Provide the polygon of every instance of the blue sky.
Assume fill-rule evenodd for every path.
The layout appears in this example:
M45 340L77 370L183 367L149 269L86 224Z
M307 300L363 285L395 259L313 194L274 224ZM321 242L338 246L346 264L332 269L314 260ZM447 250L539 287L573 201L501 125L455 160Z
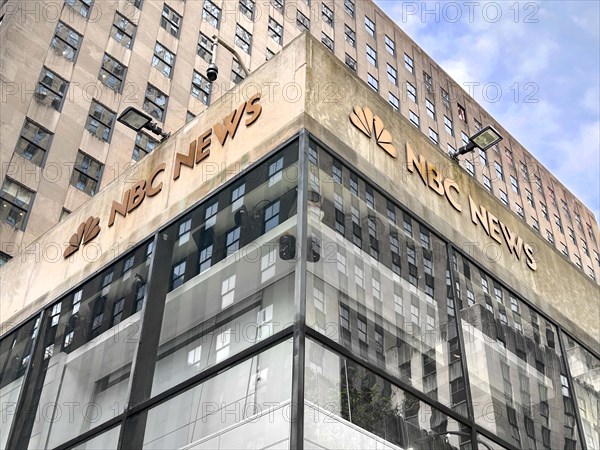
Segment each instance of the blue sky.
M473 97L562 182L593 211L598 221L600 205L600 2L593 0L548 0L539 2L489 1L455 2L375 0L378 5L421 47L468 92L468 83L479 82L480 86L472 86Z

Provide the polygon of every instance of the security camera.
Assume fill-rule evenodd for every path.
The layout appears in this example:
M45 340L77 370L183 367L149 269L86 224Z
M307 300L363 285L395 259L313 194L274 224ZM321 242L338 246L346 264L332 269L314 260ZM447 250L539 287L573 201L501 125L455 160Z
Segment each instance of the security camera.
M216 81L218 76L218 68L216 64L212 63L208 65L208 68L206 74L209 81L212 82Z

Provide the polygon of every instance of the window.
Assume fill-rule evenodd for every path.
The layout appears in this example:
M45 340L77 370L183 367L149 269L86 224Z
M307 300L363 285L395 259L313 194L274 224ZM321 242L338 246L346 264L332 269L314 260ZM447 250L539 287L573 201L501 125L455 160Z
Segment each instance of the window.
M165 111L167 105L168 97L163 93L152 85L148 84L145 95L145 99L143 105L143 110L156 119L162 122L164 121L164 117Z
M574 230L570 227L568 227L568 233L570 238L572 242L572 243L576 245L576 241L574 233Z
M185 274L186 262L187 261L183 260L172 267L171 286L171 290L175 289L183 284L185 279Z
M93 196L97 192L102 174L103 165L88 155L79 150L77 156L73 170L73 173L70 181L71 185L89 195Z
M210 91L211 85L209 81L203 76L194 70L193 75L191 93L191 95L202 102L203 104L208 105L210 104Z
M395 56L395 43L393 39L392 39L387 35L385 35L385 46L387 51L393 56Z
M519 184L517 179L512 175L510 175L511 186L513 191L517 194L520 194ZM533 205L533 198L531 201L532 207ZM532 193L528 191L530 195Z
M502 204L503 203L508 206L508 194L501 189L500 190L500 200L502 200Z
M358 179L356 175L351 173L350 176L350 191L353 195L358 196Z
M543 215L546 220L549 220L547 209L546 205L544 203L540 202L540 208Z
M228 232L226 236L226 255L228 256L234 253L239 249L240 233L240 226L237 226Z
M177 242L179 246L180 246L189 242L191 226L191 219L187 219L179 224L178 233L178 237Z
M282 179L283 173L283 158L279 158L279 159L269 165L268 173L269 177L269 186L273 185Z
M368 207L374 209L375 207L375 202L374 193L372 187L368 185L366 185L365 190L365 196L366 202Z
M466 169L471 176L474 176L475 174L474 164L469 160L467 160L469 159L465 160L465 165Z
M282 44L283 27L278 22L271 17L269 17L268 28L268 33L271 38L277 43L282 46Z
M416 87L409 82L407 80L406 85L406 89L407 95L409 99L416 103L417 99L417 92Z
M365 28L367 32L367 33L373 37L375 37L375 23L367 16L365 16Z
M265 233L274 228L279 224L279 220L280 204L279 199L265 208L264 217L264 229Z
M581 247L584 252L587 256L590 256L590 254L588 246L586 241L582 238L580 239L581 245ZM562 232L562 227L561 230Z
M168 78L171 78L173 63L174 65L175 55L158 42L156 42L154 51L154 55L152 61L152 67L156 68L160 72Z
M124 305L125 301L125 298L121 298L113 305L113 309L111 326L114 326L121 322L122 318Z
M427 93L433 93L433 82L432 78L427 72L423 72L424 79L424 83L426 90Z
M487 166L488 160L486 152L480 149L479 150L479 154L480 162L482 166Z
M29 119L27 117L26 119L15 149L15 153L30 161L40 167L44 164L46 153L49 149L51 144L53 134L46 130Z
M399 111L400 107L399 103L399 99L393 94L390 92L389 91L389 96L388 98L389 102L396 111Z
M397 85L397 70L389 64L387 64L387 70L388 78L389 80L392 84Z
M414 73L414 62L412 58L405 53L404 56L405 67L410 73Z
M464 107L459 104L458 103L457 107L459 119L466 123L467 122L466 115L466 111Z
M357 68L357 65L356 60L346 53L345 56L345 64L351 69L356 72Z
M232 81L236 84L240 83L245 78L245 74L241 66L238 61L234 59L232 63L232 73L231 77ZM208 87L210 87L210 84L208 84ZM207 79L206 81L208 83L209 83Z
M535 230L539 232L540 228L539 226L539 222L536 218L532 216L531 218L532 220L532 226Z
M574 254L575 260L576 265L581 269L582 268L582 264L580 256L576 254Z
M92 0L65 0L65 4L69 6L83 17L88 18L90 9L92 5Z
M161 25L165 30L169 31L171 35L175 37L179 37L180 28L181 24L181 16L179 15L173 10L168 6L164 3L161 20Z
M299 29L302 30L310 30L310 19L299 10L297 10L296 18L296 22Z
M482 127L482 125L480 121L476 119L474 119L474 126L476 131L480 131Z
M449 92L441 88L441 93L442 103L448 108L450 108L450 97Z
M535 208L532 192L528 189L526 189L526 197L528 202L531 207ZM512 185L512 181L511 179L511 183Z
M1 267L5 264L13 257L3 252L0 252L0 267Z
M454 136L453 125L453 123L451 119L450 119L446 116L444 116L444 124L446 132L452 136Z
M274 8L280 12L283 12L284 2L284 0L271 0L271 4Z
M204 60L208 63L210 63L212 56L212 40L205 35L201 33L199 33L198 43L197 48L197 54Z
M414 125L418 128L419 128L419 116L416 114L411 110L409 110L409 118L411 122Z
M134 148L132 156L132 160L138 161L154 150L158 142L146 134L142 132L138 132L136 136Z
M340 163L336 160L334 160L332 164L332 177L334 181L338 183L342 183L342 167Z
M372 47L367 44L366 45L366 51L367 61L374 66L377 67L377 53Z
M490 179L485 175L483 175L483 183L487 190L490 192L492 191L492 185Z
M541 179L538 175L534 175L534 182L538 191L541 193L543 193L543 191Z
M554 244L554 238L553 234L550 230L546 230L546 237L547 239L550 243Z
M51 42L51 47L56 53L60 54L68 60L72 62L75 62L80 44L81 40L81 35L76 32L62 22L59 21L56 28L54 37Z
M561 218L556 214L554 215L555 219L555 222L557 227L561 233L564 233Z
M203 20L207 22L213 26L213 27L218 29L220 25L221 9L215 5L211 0L205 0L203 8L202 15Z
M349 310L347 306L342 304L340 304L340 326L345 329L349 331Z
M354 30L352 29L347 25L345 25L345 41L349 43L352 47L356 48L356 34Z
M252 39L252 34L250 33L238 24L236 26L235 43L238 47L242 49L245 53L249 54L251 53Z
M378 85L378 81L375 77L370 74L368 74L368 84L376 91L378 91L379 86Z
M456 149L450 144L448 142L447 147L447 151L449 155L454 155L456 153Z
M34 196L34 192L16 182L6 178L3 184L0 193L0 199L2 203L2 207L0 211L0 220L6 222L16 228L20 229L24 229L26 224L26 219Z
M250 20L252 21L254 17L255 4L253 0L240 0L239 3L239 11L244 15Z
M435 106L429 99L425 99L427 114L431 119L435 120Z
M350 17L354 18L355 16L355 5L353 0L344 0L344 8L346 12Z
M69 84L62 78L55 73L44 67L41 73L35 92L34 96L37 101L58 111L62 109L64 98Z
M332 26L333 26L334 18L334 12L324 3L322 3L322 14L323 20L327 25Z
M430 128L429 129L429 137L432 141L434 143L437 145L439 142L438 134L437 132Z
M115 114L93 99L89 112L86 124L86 129L96 137L106 142L109 142L111 137L112 129L114 122Z
M110 36L126 48L131 49L136 29L136 26L125 17L116 11Z
M496 175L498 180L504 180L503 168L501 164L496 161L494 162Z
M334 50L334 42L328 35L323 32L322 31L322 36L321 41L325 46L326 47L333 52Z
M119 94L122 90L122 86L126 71L126 67L109 55L105 53L103 59L98 79L105 85Z
M522 205L518 204L520 203L515 203L515 206L517 214L522 218L524 218L524 211Z

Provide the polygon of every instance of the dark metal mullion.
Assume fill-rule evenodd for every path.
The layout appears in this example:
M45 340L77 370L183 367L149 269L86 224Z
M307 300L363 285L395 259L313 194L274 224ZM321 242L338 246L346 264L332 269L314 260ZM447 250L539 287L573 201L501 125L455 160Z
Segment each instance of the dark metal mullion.
M452 257L454 250L453 244L447 241L446 246L447 269L448 269L451 285L451 289L454 305L454 318L461 355L461 364L466 395L468 418L475 425L474 408L471 392L471 385L469 377L465 343L462 327L459 321L459 315L462 308L462 302L458 295L456 288L456 282L452 262ZM471 426L471 441L473 450L478 450L477 439L477 434L474 426Z
M39 322L36 335L32 344L28 366L26 370L20 390L20 394L15 411L15 417L12 423L7 442L7 448L28 448L31 429L25 437L22 434L29 415L34 414L34 419L37 412L32 410L31 405L31 397L35 395L35 386L40 375L40 367L43 363L44 350L43 343L47 328L48 321L44 319L47 309L43 309L39 314Z
M124 448L124 444L131 448L141 448L145 429L145 416L140 417L139 423L127 420L129 409L150 397L157 358L166 297L170 284L171 270L163 270L162 261L171 261L175 235L169 235L164 231L155 233L153 257L149 269L149 273L143 308L141 314L141 327L139 335L139 342L134 354L127 397L127 401L119 437L118 448Z
M304 401L305 367L306 323L307 244L308 176L308 140L306 130L302 130L299 135L298 156L299 177L297 189L298 193L297 200L297 255L298 261L296 265L294 299L293 349L292 372L291 402L290 439L290 448L296 450L304 450Z
M562 337L562 330L560 327L556 327L557 332L558 336L559 346L563 359L563 363L565 367L567 379L569 383L571 398L573 405L576 422L577 424L579 437L581 442L581 446L583 450L587 450L587 445L581 419L579 413L579 409L576 396L574 379L572 376L569 365L565 346Z

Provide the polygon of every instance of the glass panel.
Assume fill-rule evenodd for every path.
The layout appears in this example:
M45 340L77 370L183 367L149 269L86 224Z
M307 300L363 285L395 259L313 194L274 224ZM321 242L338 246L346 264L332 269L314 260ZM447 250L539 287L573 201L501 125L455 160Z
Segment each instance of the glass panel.
M506 450L506 448L494 442L482 435L478 434L477 436L478 442L478 450Z
M569 335L563 334L567 359L572 377L574 381L574 389L584 434L588 449L595 449L600 448L600 360L581 346L574 340Z
M33 343L38 331L40 318L35 318L3 338L0 342L0 403L1 407L0 434L0 448L5 448L8 440L10 429L14 419L26 371L32 356Z
M118 441L121 426L117 426L77 446L72 448L74 450L87 450L110 449L116 449L118 445Z
M555 449L560 448L571 449L580 448L571 391L566 378L565 365L554 326L538 315L534 310L460 254L454 253L452 263L463 306L460 312L476 422L486 429L519 448Z
M251 171L233 184L211 197L165 231L166 235L177 237L169 243L170 260L161 262L170 275L170 291L166 296L151 395L155 395L193 376L287 327L293 319L294 274L296 249L295 236L296 231L297 173L298 146L296 141ZM271 164L283 157L283 176L272 182L268 169ZM279 204L276 224L273 216L266 220L274 202ZM186 232L181 234L183 224Z
M289 421L291 390L292 343L290 339L243 362L149 411L146 418L139 418L138 423L146 422L143 449L158 449L173 448L200 449L289 448Z
M305 434L305 446L309 448L380 449L446 450L457 449L471 449L469 429L413 396L388 382L351 360L342 357L311 340L307 340L306 356L305 405L304 430Z
M308 233L313 242L308 264L307 287L307 325L350 349L359 357L369 361L461 414L466 415L466 398L452 293L448 285L446 247L443 242L407 215L414 236L402 231L404 215L398 206L395 214L388 218L388 206L393 202L352 174L348 168L334 162L330 154L320 150L318 165L309 163L309 188L315 201L309 202Z
M31 388L39 391L31 408L36 414L30 431L29 448L40 448L53 447L81 434L122 413L125 406L132 360L138 341L141 314L138 307L140 295L144 293L148 275L147 248L150 243L145 243L127 255L46 310L47 330L43 340L44 357L39 378L32 382Z

